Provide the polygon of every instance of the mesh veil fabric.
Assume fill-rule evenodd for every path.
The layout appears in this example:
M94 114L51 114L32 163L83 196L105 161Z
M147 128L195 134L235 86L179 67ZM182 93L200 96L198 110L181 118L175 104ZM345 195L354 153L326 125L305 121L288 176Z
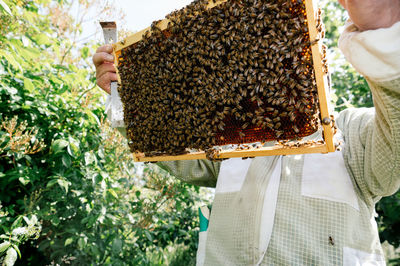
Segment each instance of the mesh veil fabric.
M348 172L354 185L360 208L360 212L346 204L320 199L310 199L301 195L301 176L303 164L302 160L294 160L294 156L284 156L281 168L290 170L282 173L274 226L270 243L261 265L343 265L343 250L347 247L378 255L381 259L382 252L374 219L374 206L379 197L397 192L400 184L399 144L400 124L400 79L396 80L377 84L370 82L370 86L374 92L376 112L371 108L349 109L341 113L337 120L339 127L343 133L345 142L343 154ZM239 192L216 195L215 205L221 210L218 216L212 215L216 229L209 231L205 265L252 265L256 260L256 248L252 244L255 236L247 233L256 231L250 217L241 217L232 206ZM179 167L175 167L177 162L158 163L175 170L177 176L182 176L182 172L197 172L195 176L206 176L205 169L214 169L208 176L212 176L214 181L219 166L205 160L200 168L190 162L179 162ZM261 166L267 162L260 162L256 169L268 179L268 170ZM248 198L254 198L249 190ZM334 244L330 243L330 236ZM251 166L249 171L254 171ZM242 241L230 241L236 239Z

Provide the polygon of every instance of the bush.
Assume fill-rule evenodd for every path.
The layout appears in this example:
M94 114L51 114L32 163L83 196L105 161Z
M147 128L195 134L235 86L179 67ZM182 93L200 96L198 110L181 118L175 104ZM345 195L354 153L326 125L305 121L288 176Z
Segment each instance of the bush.
M92 44L79 48L65 37L79 30L78 26L67 24L69 16L63 11L70 2L61 0L55 5L49 1L6 1L12 11L11 15L1 9L0 62L0 122L0 201L2 205L0 221L0 254L11 265L21 249L23 258L18 262L27 265L70 263L76 265L99 264L152 264L151 257L166 261L194 259L197 243L197 215L196 206L200 199L200 189L175 180L165 172L153 166L135 166L124 138L110 127L103 115L104 111L102 94L95 86L95 79L89 51L96 50ZM157 257L160 251L180 246L185 249L175 248L178 257ZM143 168L143 175L138 174L139 168Z

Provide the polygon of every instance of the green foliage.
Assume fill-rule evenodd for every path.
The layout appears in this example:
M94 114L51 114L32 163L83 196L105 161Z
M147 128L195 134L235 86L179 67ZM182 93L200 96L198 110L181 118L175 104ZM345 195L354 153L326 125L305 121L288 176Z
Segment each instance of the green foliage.
M337 1L325 0L320 3L323 8L323 20L326 30L326 37L324 42L328 47L328 54L330 61L330 68L332 84L334 94L330 95L335 106L335 111L340 111L346 108L353 107L373 107L372 95L368 87L366 80L359 74L355 70L344 58L343 54L338 50L338 40L340 35L340 31L343 29L345 21L347 20L347 14L346 12Z
M378 221L380 232L381 241L387 241L391 244L396 247L400 247L400 191L394 195L389 197L382 198L378 204L376 209L378 214Z
M3 1L0 5L7 4L12 15L0 9L0 119L0 233L0 258L12 265L16 258L15 254L21 250L21 264L33 265L70 263L76 265L105 264L122 265L153 264L152 258L163 263L170 263L178 258L185 263L194 259L197 243L197 216L196 205L200 200L199 189L176 181L165 172L155 167L144 166L144 175L138 175L138 169L133 163L125 140L119 133L112 130L104 118L103 95L95 86L94 72L91 65L90 53L95 50L95 46L89 43L80 48L68 38L79 31L79 25L74 26L65 10L73 3L65 0L54 5L49 1ZM177 255L160 256L166 250L175 250Z

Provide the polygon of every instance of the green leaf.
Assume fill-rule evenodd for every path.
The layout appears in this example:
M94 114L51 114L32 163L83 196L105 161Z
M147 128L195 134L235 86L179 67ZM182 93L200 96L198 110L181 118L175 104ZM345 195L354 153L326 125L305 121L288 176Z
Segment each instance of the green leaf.
M85 111L88 116L88 120L92 123L95 123L99 126L101 126L101 123L99 119L91 110L88 109Z
M0 50L0 58L1 56L3 57L7 60L9 64L17 70L23 71L21 66L17 61L13 55L8 52L4 50Z
M0 0L0 6L10 15L12 15L12 13L10 9L6 3L2 0Z
M52 151L56 154L60 152L66 147L67 147L69 143L65 140L61 139L58 139L54 141L51 146Z
M60 186L61 188L65 189L66 193L68 193L68 189L70 184L72 183L68 181L63 179L58 179L57 182Z
M68 245L72 244L73 240L73 238L67 238L65 241L64 246L68 246Z
M153 240L153 236L146 230L144 231L147 238L151 243Z
M29 177L25 176L21 177L20 176L18 180L22 183L20 184L23 184L25 186L30 183L30 181Z
M32 215L30 220L28 217L24 216L23 217L23 218L25 221L29 226L36 225L38 222L37 216L36 215Z
M50 180L47 184L46 187L49 188L56 184L58 181L58 179L54 179Z
M85 59L89 56L89 48L87 47L85 47L81 49L81 57Z
M26 46L25 46L29 41L29 39L25 39L25 41L18 39L10 39L10 43L8 45L10 53L11 52L15 54L17 61L18 59L20 63L25 63L30 60L35 59L39 56L42 55L40 50L32 47Z
M71 163L71 159L69 155L67 154L63 154L62 158L62 162L65 167L68 168L70 167L72 162Z
M25 89L29 92L34 92L35 88L31 80L27 78L24 78L24 85Z
M51 42L49 38L46 34L42 33L40 34L38 34L33 37L34 41L39 45L49 45Z
M20 217L19 215L17 219L15 219L15 220L12 224L11 228L15 228L20 226L21 224L21 222L24 216L20 215Z
M60 219L56 216L52 216L51 219L50 219L53 225L58 226L60 223Z
M12 240L18 243L20 243L20 240L16 239L18 238L8 236L6 235L1 235L0 238L8 240Z
M69 144L67 148L68 153L73 157L76 158L76 157L79 153L79 141L73 138L74 137L69 137Z
M78 241L78 245L80 249L82 249L86 246L87 240L84 238L80 238Z
M118 196L116 192L114 192L116 191L112 189L108 189L108 191L114 198L118 199Z
M13 244L12 245L13 247L17 252L19 256L20 259L21 257L21 253L17 245Z
M91 164L95 161L95 157L94 154L93 154L90 152L86 152L85 155L84 159L85 161L85 165L87 165L87 166Z
M7 250L11 245L11 243L7 241L6 241L0 244L0 253L1 253Z
M97 246L93 246L92 244L91 249L91 251L97 256L101 256L102 254L100 250Z
M121 252L122 244L122 240L118 238L117 238L113 240L112 247L112 252L115 254L119 254Z

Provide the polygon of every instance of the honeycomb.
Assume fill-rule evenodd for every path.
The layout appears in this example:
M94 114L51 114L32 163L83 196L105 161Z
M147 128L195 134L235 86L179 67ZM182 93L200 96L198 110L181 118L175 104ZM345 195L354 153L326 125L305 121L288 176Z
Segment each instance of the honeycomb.
M153 22L151 30L144 35L142 40L121 50L118 60L118 70L121 81L118 88L124 108L124 118L131 151L143 153L147 156L184 154L192 150L208 151L216 146L235 144L300 139L317 131L320 126L320 116L318 106L318 97L311 53L311 48L304 1L295 0L276 0L272 1L250 0L233 0L222 3L212 8L207 8L209 1L197 0L184 8L167 15L168 26L164 31L157 27L158 21Z

